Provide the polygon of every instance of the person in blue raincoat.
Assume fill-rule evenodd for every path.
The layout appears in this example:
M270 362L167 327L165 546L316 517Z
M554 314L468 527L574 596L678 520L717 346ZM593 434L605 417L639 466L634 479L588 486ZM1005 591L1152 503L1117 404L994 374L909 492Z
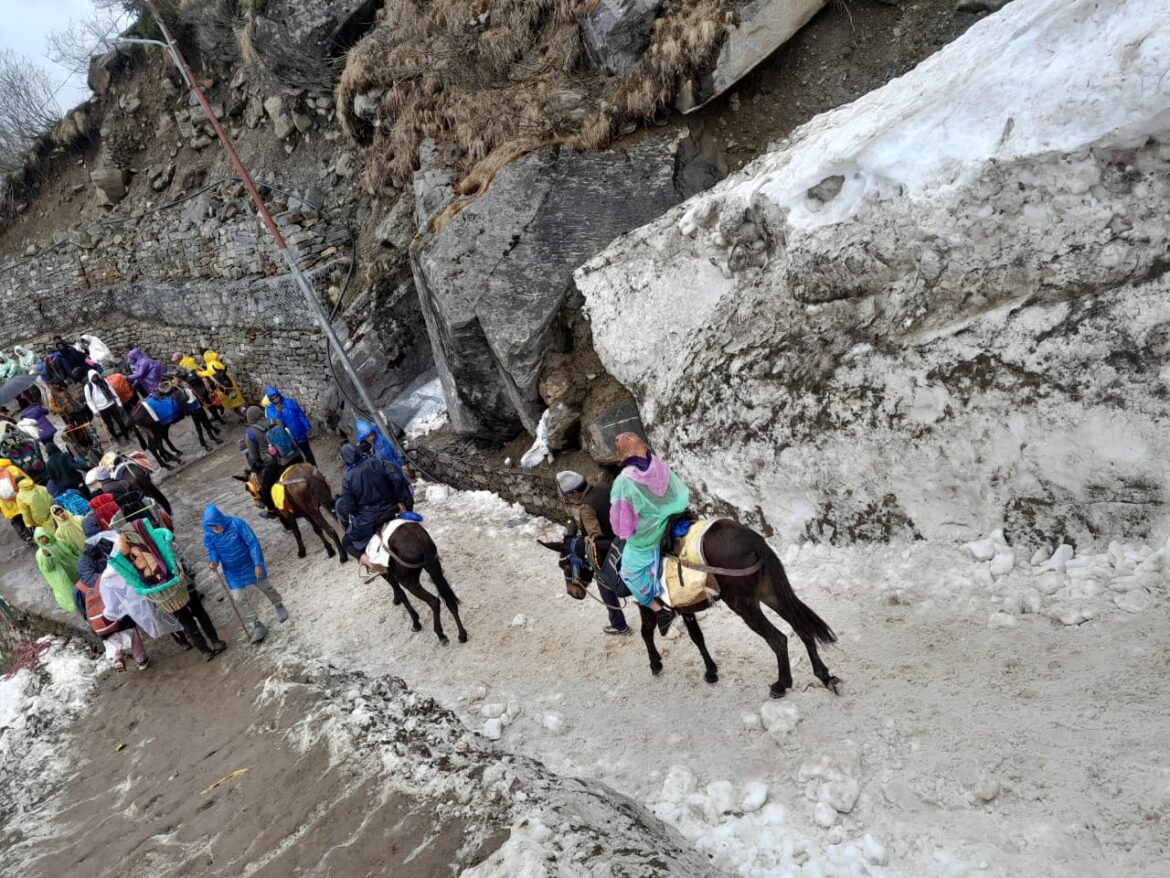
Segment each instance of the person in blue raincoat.
M225 514L212 504L206 507L203 518L205 546L212 570L222 569L222 573L238 604L247 625L251 630L251 643L260 643L268 633L260 619L255 605L261 594L271 603L280 622L287 622L288 616L280 595L268 580L268 573L261 545L253 530L242 519Z
M359 418L355 420L357 449L365 456L391 462L398 466L406 481L407 488L413 498L414 488L409 476L406 472L406 464L396 445L388 440L372 423Z
M369 458L359 460L361 453L353 444L346 444L340 451L347 470L343 480L341 496L335 507L339 520L348 523L343 541L344 548L354 557L360 559L363 550L380 524L410 509L413 504L407 481L400 467L392 462Z
M375 457L379 460L390 461L401 467L405 464L401 455L393 443L388 440L374 425L365 420L359 418L355 420L356 436L356 444L371 457Z
M265 395L268 402L265 413L269 420L279 420L289 431L306 461L311 464L317 465L310 444L312 428L310 420L298 402L294 399L285 396L275 387L270 385L265 388Z

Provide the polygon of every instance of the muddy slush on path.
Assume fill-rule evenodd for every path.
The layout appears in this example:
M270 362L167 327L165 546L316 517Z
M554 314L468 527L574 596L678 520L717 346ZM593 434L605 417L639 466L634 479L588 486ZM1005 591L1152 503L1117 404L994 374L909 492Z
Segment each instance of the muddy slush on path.
M221 589L205 570L198 577L206 605L229 649L211 663L167 640L149 641L151 668L117 674L67 645L98 679L71 727L42 729L52 736L57 770L27 777L0 747L6 797L30 807L0 808L0 875L30 878L161 878L165 876L367 876L514 875L550 862L572 863L585 873L599 867L629 876L719 874L677 834L632 801L599 784L557 777L533 759L508 754L467 729L454 715L393 677L338 670L304 655L292 657L287 634L291 626L321 624L306 616L272 628L268 640L257 648L247 643ZM250 500L228 474L238 470L238 455L222 451L165 478L162 485L176 502L176 528L184 545L198 547L195 501L216 503L253 519ZM296 559L276 523L253 520L275 569L287 577ZM331 577L293 583L293 588L342 586ZM356 564L342 572L356 578Z

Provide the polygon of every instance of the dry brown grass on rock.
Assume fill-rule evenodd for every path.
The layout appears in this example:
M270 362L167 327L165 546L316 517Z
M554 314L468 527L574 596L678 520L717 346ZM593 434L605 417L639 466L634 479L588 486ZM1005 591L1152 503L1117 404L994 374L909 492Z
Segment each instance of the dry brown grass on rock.
M671 102L718 50L737 0L666 0L649 47L628 82L601 76L586 63L580 36L580 20L596 6L597 0L386 0L377 28L350 51L336 94L342 126L351 137L369 145L368 181L375 189L407 182L418 165L419 146L428 138L436 141L443 162L459 171L461 194L482 193L500 168L528 152L553 143L588 150L604 148L625 119L653 116ZM361 118L353 108L358 95L378 101L376 119Z

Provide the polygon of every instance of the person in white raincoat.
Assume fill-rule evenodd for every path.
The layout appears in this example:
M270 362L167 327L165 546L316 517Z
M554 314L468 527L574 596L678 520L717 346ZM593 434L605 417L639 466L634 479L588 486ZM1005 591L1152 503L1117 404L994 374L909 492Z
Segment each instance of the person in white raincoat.
M163 612L145 596L137 594L112 565L108 565L101 575L100 594L105 607L105 614L108 618L117 619L127 615L149 636L156 639L182 630L180 624L170 615ZM111 553L116 552L119 535L114 530L101 533L98 537L110 540L113 545Z
M91 334L82 334L80 337L86 348L89 357L103 366L107 366L113 363L113 356L111 351L105 343L95 335Z

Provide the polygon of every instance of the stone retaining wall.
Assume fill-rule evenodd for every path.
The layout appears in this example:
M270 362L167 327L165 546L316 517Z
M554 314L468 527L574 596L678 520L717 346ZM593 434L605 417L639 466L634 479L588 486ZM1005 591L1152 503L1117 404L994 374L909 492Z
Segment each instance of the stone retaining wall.
M409 446L408 455L426 471L459 490L485 490L495 492L508 501L521 505L531 514L542 515L554 521L566 521L571 516L557 489L554 472L533 472L499 465L487 459L469 443L448 435L441 438L424 439Z

